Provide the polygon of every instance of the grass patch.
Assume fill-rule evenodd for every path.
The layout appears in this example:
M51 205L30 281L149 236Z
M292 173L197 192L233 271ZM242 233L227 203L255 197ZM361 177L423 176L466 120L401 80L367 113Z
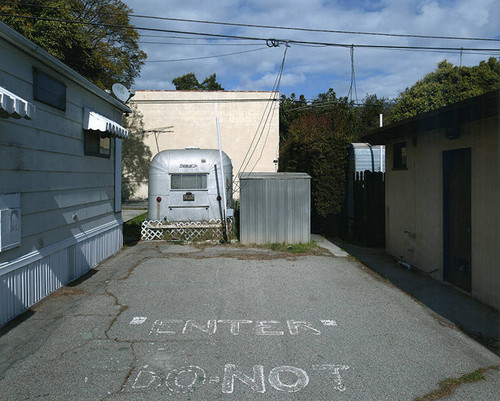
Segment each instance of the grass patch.
M255 245L255 247L269 249L274 251L283 252L287 252L295 254L316 254L320 253L321 248L313 241L307 243L290 244L282 243L270 243L262 245Z
M484 373L490 370L500 370L500 365L497 365L486 368L481 368L474 371L470 373L465 374L457 378L449 378L439 382L439 388L421 397L417 397L414 401L431 401L438 400L451 395L454 389L464 384L469 383L477 382L482 380L486 380Z
M124 245L129 246L135 245L140 241L141 237L141 225L143 221L147 218L147 212L135 217L131 220L128 221L123 224L123 231Z

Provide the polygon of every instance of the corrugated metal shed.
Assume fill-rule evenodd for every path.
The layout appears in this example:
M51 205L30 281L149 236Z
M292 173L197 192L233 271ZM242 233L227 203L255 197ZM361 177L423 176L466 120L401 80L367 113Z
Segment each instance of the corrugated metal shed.
M310 176L305 173L241 173L240 178L240 241L245 244L286 243L310 243L310 207L311 203L310 192Z

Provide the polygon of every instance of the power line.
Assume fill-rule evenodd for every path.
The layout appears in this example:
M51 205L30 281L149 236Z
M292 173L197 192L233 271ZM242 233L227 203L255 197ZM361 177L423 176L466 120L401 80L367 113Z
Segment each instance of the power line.
M275 93L278 93L284 68L284 66L288 49L289 46L285 46L285 48L282 60L272 91L271 96L262 116L258 126L255 134L253 138L242 162L236 174L236 176L245 169L247 168L256 150L261 139L267 124L270 116L274 113L274 108L272 102ZM251 169L250 173L253 171L261 157L263 153L264 147L267 142L268 137L270 129L270 124L268 130L263 146L261 153L259 157ZM257 140L254 145L253 145L258 133L261 126L260 134ZM266 110L269 105L269 111ZM264 117L265 115L265 120L263 123ZM251 152L252 146L253 150Z
M147 44L168 45L190 46L252 46L255 44L253 43L191 43L169 42L147 41L141 41L140 44ZM194 39L196 38L192 38L190 39Z
M343 30L318 29L312 28L291 27L267 25L251 24L202 20L185 19L168 17L162 17L133 14L129 14L136 18L161 20L207 24L228 26L232 26L269 29L299 31L308 32L345 34L358 35L382 36L393 37L415 38L430 39L457 40L484 41L491 41L500 42L500 39L492 38L465 37L451 36L424 35L414 34L401 34L377 32L347 31Z
M143 15L131 13L119 12L106 12L88 9L85 12L92 12L109 15L111 14L120 15L125 15L137 18L181 22L216 25L256 28L295 31L308 32L358 35L394 37L409 38L431 39L454 40L481 41L487 41L500 42L500 39L496 38L469 37L457 36L432 35L410 34L404 34L381 32L351 31L343 30L324 29L297 27L241 23L231 22L225 22L204 20L186 19L170 17L166 17ZM67 11L72 10L70 8L51 6L40 4L35 4L30 2L26 3L21 1L20 4L49 9L61 9Z
M351 99L352 102L353 89L354 87L355 98L357 102L357 92L355 75L354 56L354 45L353 45L350 50L351 73L351 77L350 86L347 97Z
M195 37L177 36L163 35L141 34L141 38L145 37L152 38L174 39L187 40L200 40L200 38ZM226 38L202 38L202 40L212 41L216 42L217 41L226 41L231 42L227 44L229 45L233 45L232 41L236 42L237 40L238 39ZM242 42L237 42L240 43Z
M204 56L191 58L176 59L164 60L145 60L145 63L159 63L170 62L189 61L205 59L224 57L234 55L248 53L266 49L268 49L267 45L266 47L262 47L249 50L236 52L217 55L208 56Z
M360 48L390 49L391 50L429 50L444 51L491 52L500 52L500 48L475 48L453 47L413 46L382 45L366 44L352 44L325 42L321 42L286 39L281 39L233 35L173 30L155 28L139 27L131 25L128 26L69 20L55 18L24 16L4 13L0 13L0 16L4 16L38 20L60 22L85 25L106 27L107 28L118 28L133 29L154 32L161 32L181 34L187 34L195 36L226 38L260 41L265 42L272 40L279 43L298 44L319 45L333 47L351 48L352 46Z

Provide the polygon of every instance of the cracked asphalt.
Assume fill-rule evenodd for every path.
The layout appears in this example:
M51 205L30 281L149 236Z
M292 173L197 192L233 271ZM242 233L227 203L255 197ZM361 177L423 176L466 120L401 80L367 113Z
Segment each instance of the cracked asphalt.
M486 369L470 383L459 379L446 400L500 400L500 358L458 330L454 325L417 302L354 260L329 254L301 256L265 250L230 246L208 246L203 248L162 243L139 243L110 258L81 279L58 291L0 330L0 400L146 400L151 399L222 400L413 400L427 395L440 388L440 382Z

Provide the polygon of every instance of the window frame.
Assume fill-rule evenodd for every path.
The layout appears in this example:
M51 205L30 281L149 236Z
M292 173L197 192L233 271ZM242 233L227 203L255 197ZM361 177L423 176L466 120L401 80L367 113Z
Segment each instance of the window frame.
M392 152L392 160L393 164L392 166L392 170L408 170L407 163L407 146L406 142L399 142L394 144L393 143Z
M206 173L174 173L170 174L170 189L173 191L207 191L208 189L208 174ZM193 176L200 177L204 178L204 180L202 179L204 186L204 187L186 187L182 185L182 177L186 177L184 176ZM173 188L173 177L175 176L180 176L181 178L181 183L180 187Z
M67 93L67 87L65 83L44 71L33 66L33 98L35 100L55 108L64 112L66 111ZM42 86L43 79L47 83L53 84L57 88L53 91ZM61 90L60 91L61 93L57 95L56 90ZM48 93L54 96L47 96Z
M91 156L109 159L110 160L113 146L113 142L111 136L107 133L95 130L84 130L84 155ZM93 137L99 137L99 150L97 151L93 150L89 145L89 139ZM109 152L102 152L102 146L100 146L103 139L109 139Z

